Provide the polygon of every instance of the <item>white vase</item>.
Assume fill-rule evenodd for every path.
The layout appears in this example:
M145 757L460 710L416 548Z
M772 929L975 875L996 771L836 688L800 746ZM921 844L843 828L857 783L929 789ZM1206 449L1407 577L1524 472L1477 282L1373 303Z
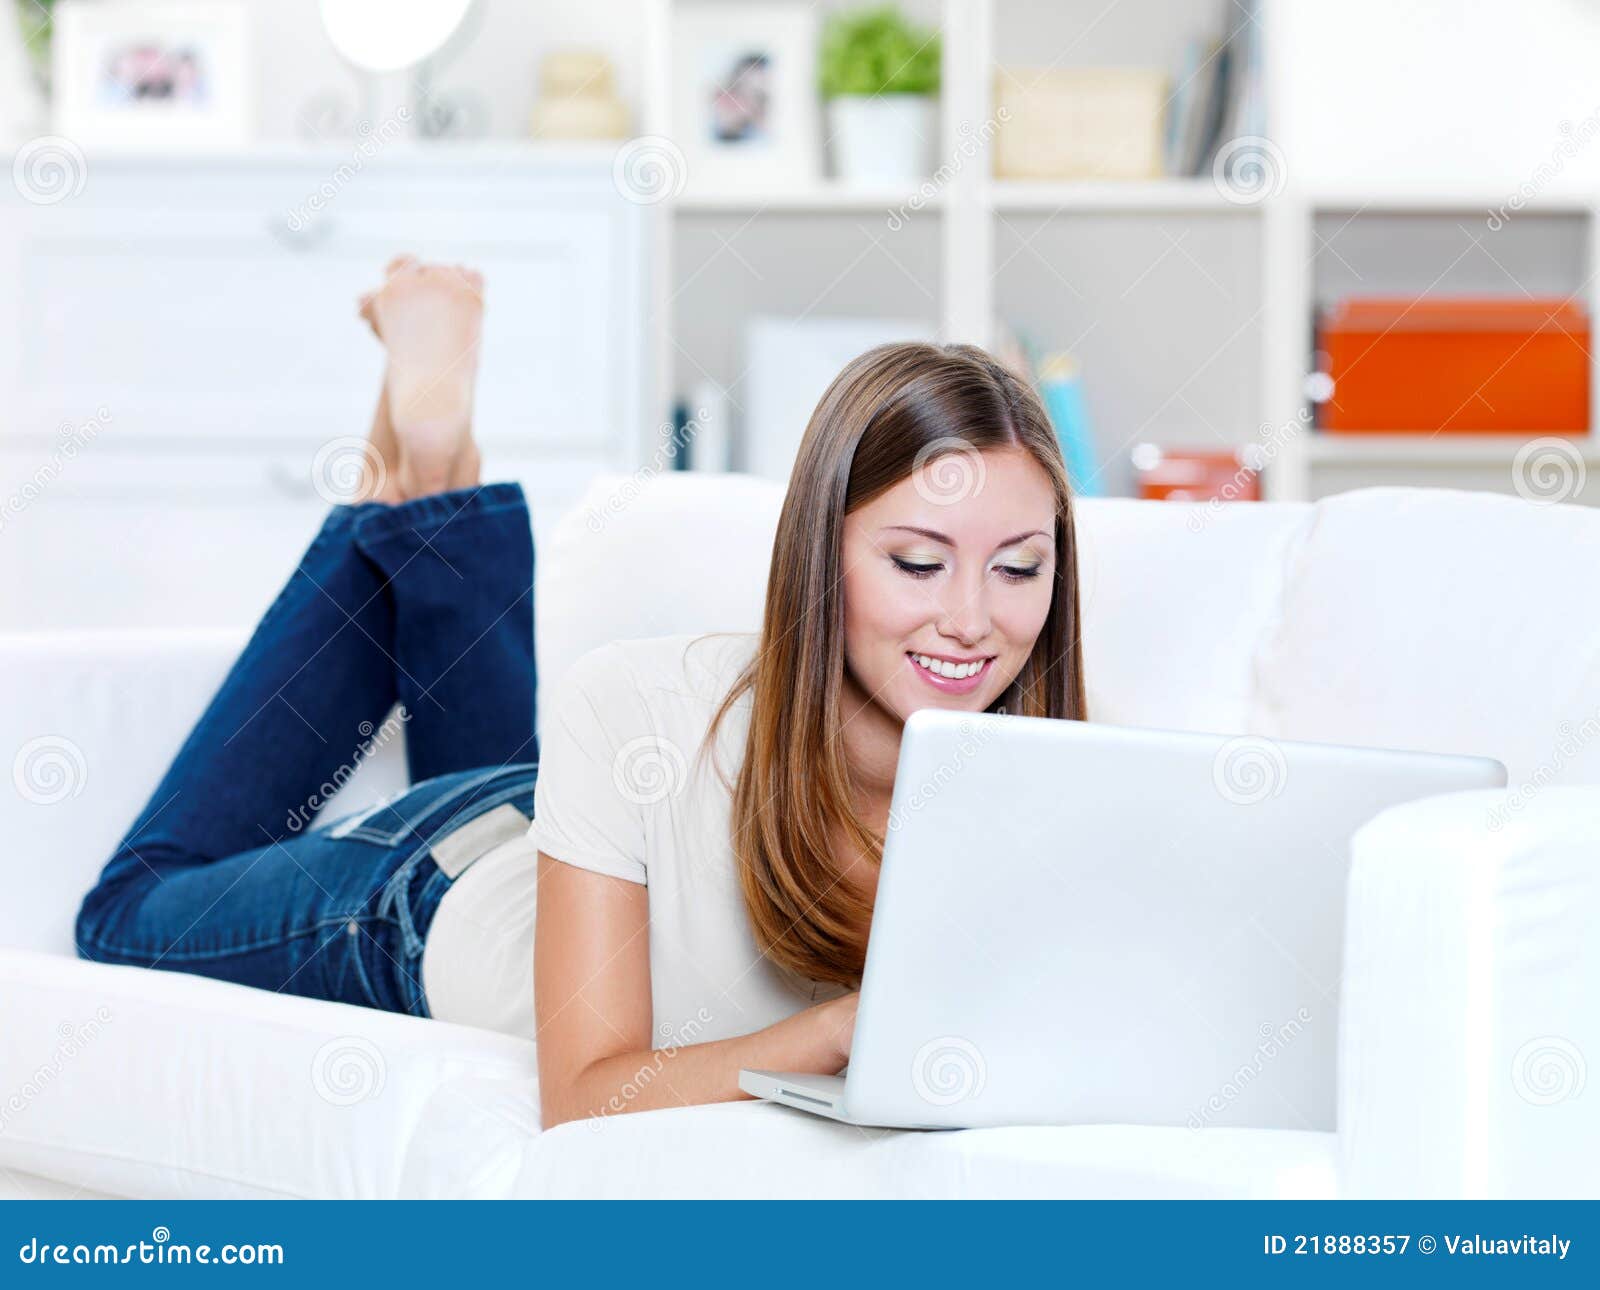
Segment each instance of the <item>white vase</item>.
M827 118L834 177L846 184L867 186L913 183L930 175L938 127L936 97L911 94L888 94L879 96L839 96L827 101Z

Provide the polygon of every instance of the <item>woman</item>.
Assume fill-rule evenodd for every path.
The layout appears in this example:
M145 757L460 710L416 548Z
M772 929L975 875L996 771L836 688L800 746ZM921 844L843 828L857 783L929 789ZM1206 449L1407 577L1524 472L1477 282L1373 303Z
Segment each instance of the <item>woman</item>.
M544 1125L610 1112L738 1099L737 1072L746 1067L834 1073L846 1064L902 724L919 707L1084 717L1071 495L1054 434L1033 392L975 347L884 345L847 365L812 414L779 521L761 633L624 642L598 648L574 665L546 714L542 763L532 766L531 567L527 518L513 486L478 487L468 434L475 297L441 272L403 263L365 311L391 352L374 438L400 494L334 512L83 908L79 944L87 956L177 969L537 1035ZM396 698L405 712L413 788L394 802L318 830L285 837L283 823ZM527 981L529 865L538 854L534 981Z

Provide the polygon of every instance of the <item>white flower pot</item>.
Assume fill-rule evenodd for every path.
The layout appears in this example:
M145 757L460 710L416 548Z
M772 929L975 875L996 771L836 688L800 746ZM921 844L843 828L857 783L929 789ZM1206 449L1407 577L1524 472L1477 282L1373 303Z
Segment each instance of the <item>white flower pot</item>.
M879 96L841 96L828 100L826 110L834 177L851 185L886 185L920 181L931 173L938 127L936 97L924 95L888 94Z

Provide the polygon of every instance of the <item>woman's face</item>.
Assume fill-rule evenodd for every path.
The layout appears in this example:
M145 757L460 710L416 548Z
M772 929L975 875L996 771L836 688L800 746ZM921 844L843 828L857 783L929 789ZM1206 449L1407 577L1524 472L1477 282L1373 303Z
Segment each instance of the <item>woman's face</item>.
M901 721L926 706L979 713L994 703L1021 671L1048 616L1054 577L1056 501L1047 472L1019 447L979 451L969 448L932 458L908 477L844 518L843 552L846 683L857 702L869 701Z

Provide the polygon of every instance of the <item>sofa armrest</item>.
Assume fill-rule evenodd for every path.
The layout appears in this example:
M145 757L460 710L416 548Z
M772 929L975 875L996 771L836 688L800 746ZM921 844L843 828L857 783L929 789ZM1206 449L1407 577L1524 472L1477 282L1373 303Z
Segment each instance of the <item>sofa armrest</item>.
M1600 1196L1600 1067L1600 987L1600 787L1470 791L1428 798L1385 810L1353 838L1339 1052L1339 1127L1342 1189L1351 1196L1507 1197Z
M78 907L119 839L142 808L226 672L241 644L241 634L229 632L108 631L64 633L0 633L0 817L6 897L0 904L0 946L73 953L72 929ZM391 742L365 761L328 807L329 819L404 784L403 739Z
M119 1196L175 1198L369 1198L506 1195L522 1166L522 1155L537 1136L538 1091L534 1043L494 1032L349 1005L290 996L181 973L93 963L27 951L0 949L0 1166ZM442 1149L441 1134L456 1131L453 1153ZM486 1114L480 1089L496 1094Z

